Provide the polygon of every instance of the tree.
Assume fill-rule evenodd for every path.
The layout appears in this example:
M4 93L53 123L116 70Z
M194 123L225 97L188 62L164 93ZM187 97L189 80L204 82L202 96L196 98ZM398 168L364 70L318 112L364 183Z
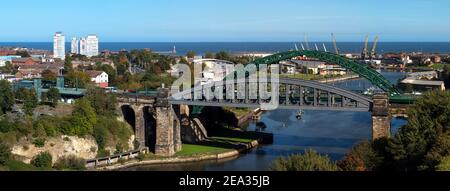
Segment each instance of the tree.
M52 87L52 89L51 87L47 93L47 100L51 102L51 106L54 107L56 107L58 104L60 97L60 93L58 89L54 87Z
M14 104L15 100L14 95L9 82L5 80L0 80L0 108L2 113L6 113L6 111L10 110Z
M16 50L16 55L20 56L24 58L27 57L31 57L29 53L27 53L29 52L25 50L21 51L23 50L18 50L17 52Z
M105 90L100 88L94 87L96 88L90 88L86 93L86 98L88 99L92 106L95 110L97 115L112 116L116 115L115 111L117 102L116 96L113 94L109 94L104 91Z
M217 59L224 60L230 60L231 58L231 57L228 52L222 51L221 51L217 53L216 54L215 58Z
M56 74L54 74L51 70L47 69L43 71L41 75L42 75L42 80L46 82L52 82L56 81L56 76L57 78Z
M375 150L372 142L366 141L362 141L353 147L351 151L345 156L343 160L338 161L338 165L342 170L347 171L373 171L379 168L383 161L383 157Z
M1 67L0 66L0 70L2 73L13 74L15 73L15 70L17 70L12 64L10 61L6 61L5 64L5 66Z
M24 109L26 114L29 115L33 115L34 110L38 105L39 102L38 99L37 95L34 89L31 89L30 91L29 89L24 100Z
M127 71L128 70L126 65L122 63L118 63L117 65L116 63L117 73L119 75L124 75Z
M52 166L52 157L50 153L48 152L43 152L35 156L31 162L31 164L37 167L44 168L51 168Z
M215 57L214 53L210 52L206 52L205 54L205 58L207 59L211 59L215 58Z
M271 169L275 171L338 171L339 169L336 164L332 162L328 156L323 156L312 150L307 150L304 154L300 155L292 155L285 158L284 157L278 158L272 166Z
M72 127L70 129L66 129L66 134L71 135L76 135L83 136L94 133L93 132L93 128L97 121L97 117L94 109L87 98L80 98L82 99L78 99L75 103L74 109L72 113L71 123Z
M72 71L73 69L72 61L72 57L69 53L68 55L66 55L64 62L64 72L68 73Z
M398 170L405 171L428 170L434 170L441 160L445 157L450 155L450 92L436 90L427 93L421 98L417 100L415 105L408 111L408 124L400 129L393 139L388 140L388 144L386 150L389 157L393 159L394 166L398 167Z
M91 78L84 72L75 70L73 70L71 71L65 75L66 83L69 87L78 88L86 88L89 83L91 82Z
M6 162L10 160L11 156L11 149L5 144L0 142L0 165L5 165Z
M448 64L446 65L445 66L443 70L442 75L441 77L444 82L447 89L450 89L450 65Z
M186 55L188 58L194 58L196 56L196 52L192 51L188 51Z

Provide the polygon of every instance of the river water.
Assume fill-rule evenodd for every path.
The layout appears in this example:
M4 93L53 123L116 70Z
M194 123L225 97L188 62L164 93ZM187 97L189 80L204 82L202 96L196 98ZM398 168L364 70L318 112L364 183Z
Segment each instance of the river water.
M296 119L296 111L292 110L276 110L263 114L261 119L267 126L264 132L270 132L274 134L274 143L270 145L264 145L248 153L235 158L222 161L210 161L182 164L159 165L145 166L132 168L126 170L157 170L168 171L172 170L189 171L263 171L268 170L275 159L281 156L303 152L307 149L312 149L329 156L334 160L339 160L347 153L352 146L362 140L371 138L371 114L368 112L347 112L325 111L306 111L301 121ZM372 86L366 79L357 79L333 84L339 87L352 90L364 90ZM394 84L399 79L406 75L406 73L381 71L381 73ZM392 133L396 132L398 128L406 124L406 121L401 119L392 119ZM245 129L252 131L257 129L256 124L252 123Z

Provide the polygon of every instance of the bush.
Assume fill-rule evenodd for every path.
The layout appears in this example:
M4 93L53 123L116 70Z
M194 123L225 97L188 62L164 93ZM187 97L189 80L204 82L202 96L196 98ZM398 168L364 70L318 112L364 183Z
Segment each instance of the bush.
M107 150L103 149L99 149L97 153L97 157L106 157L111 155L111 153Z
M102 116L98 116L98 121L94 128L93 136L94 136L99 147L99 150L104 148L108 145L116 145L116 149L121 152L129 149L128 142L133 132L131 128L127 124L118 121L114 118L110 118Z
M32 161L31 160L31 164L35 166L35 167L46 168L51 168L52 166L52 158L51 154L47 152L43 152L34 157Z
M345 171L372 171L377 169L381 164L383 160L382 159L379 155L374 149L372 143L368 141L363 141L354 146L350 152L345 156L343 160L341 160L337 163L340 168Z
M70 156L66 156L61 158L55 163L54 168L60 170L68 169L71 170L85 170L86 168L85 166L86 162L85 160L81 158L76 158L78 157L72 155Z
M0 132L5 133L12 131L15 131L17 127L16 128L16 124L11 122L7 120L0 120Z
M33 143L36 147L41 148L45 146L46 139L42 138L38 138L34 140Z
M5 163L9 161L11 157L11 149L6 145L2 143L0 143L0 165L5 165Z
M335 163L331 161L331 159L327 156L323 156L312 150L308 150L302 155L293 155L286 157L281 157L276 160L272 166L270 170L277 171L338 171L339 169Z

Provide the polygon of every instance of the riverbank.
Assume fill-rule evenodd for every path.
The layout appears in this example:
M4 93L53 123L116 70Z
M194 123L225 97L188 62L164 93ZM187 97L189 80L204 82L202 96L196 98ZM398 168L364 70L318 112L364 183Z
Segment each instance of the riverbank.
M346 75L338 77L324 79L322 80L315 80L321 83L331 83L344 81L348 80L357 79L361 77L358 75Z
M216 153L197 153L193 155L183 155L183 150L174 157L165 157L149 156L153 158L138 160L140 159L132 159L128 161L124 161L121 163L113 164L113 165L97 167L89 170L101 170L106 171L121 170L125 170L131 168L140 166L144 166L164 164L171 164L188 163L205 161L209 161L220 160L238 157L241 153L246 153L256 148L265 141L261 137L260 139L251 141L247 143L240 143L237 148L231 149L224 148L220 152ZM182 146L187 146L186 144Z

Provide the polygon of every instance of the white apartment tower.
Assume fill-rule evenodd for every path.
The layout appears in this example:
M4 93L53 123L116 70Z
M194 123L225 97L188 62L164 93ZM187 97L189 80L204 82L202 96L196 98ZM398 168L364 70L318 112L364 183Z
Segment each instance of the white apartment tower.
M71 53L74 54L79 54L79 42L77 38L72 38L71 45Z
M87 45L86 40L85 38L81 38L79 42L79 54L83 55L87 55Z
M53 43L54 41L53 48L53 56L54 58L58 58L64 60L65 58L65 36L61 33L63 32L56 32L53 38Z
M86 39L86 53L85 55L89 57L96 56L100 55L99 54L99 41L96 35L88 35Z

